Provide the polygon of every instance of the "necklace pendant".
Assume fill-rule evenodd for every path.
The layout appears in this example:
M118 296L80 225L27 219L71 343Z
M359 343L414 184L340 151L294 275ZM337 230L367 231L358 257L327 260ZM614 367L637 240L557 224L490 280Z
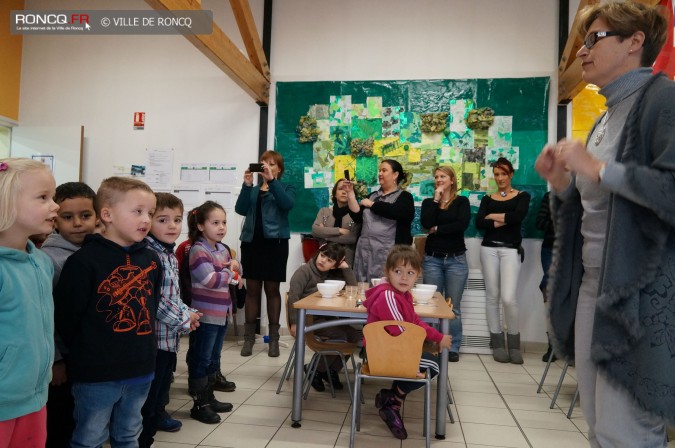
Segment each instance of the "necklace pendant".
M501 197L506 197L509 193L513 192L513 188L512 187L508 193L505 191L501 191L499 192Z
M600 144L604 137L606 129L604 125L598 132L595 139L594 143L597 147Z

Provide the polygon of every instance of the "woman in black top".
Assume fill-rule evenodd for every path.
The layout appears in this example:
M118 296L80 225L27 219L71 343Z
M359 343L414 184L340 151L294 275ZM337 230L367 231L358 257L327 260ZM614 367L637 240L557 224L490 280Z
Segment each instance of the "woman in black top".
M530 201L530 194L513 189L511 185L514 169L511 163L506 158L499 158L493 165L493 174L498 188L497 192L483 197L476 219L476 227L484 231L484 237L481 247L481 262L486 288L486 313L495 362L522 364L523 360L520 350L520 339L516 293L521 261L522 247L521 224L527 215ZM507 329L508 353L505 348L499 306L500 299L502 301Z
M468 227L470 219L470 205L467 198L457 195L456 173L450 166L440 166L434 170L435 188L434 197L423 200L421 212L421 225L429 231L426 241L423 263L424 283L436 285L440 293L452 300L453 308L456 318L450 322L450 331L452 342L448 359L452 362L458 362L462 336L461 311L460 305L463 291L468 275L468 270L464 232Z
M407 179L407 175L398 161L391 159L386 159L381 162L378 172L378 178L381 188L358 202L354 192L352 182L346 182L350 215L356 223L362 224L361 235L357 243L354 266L354 270L358 281L363 282L382 277L385 262L390 249L397 244L412 244L411 225L415 212L413 195L401 188Z

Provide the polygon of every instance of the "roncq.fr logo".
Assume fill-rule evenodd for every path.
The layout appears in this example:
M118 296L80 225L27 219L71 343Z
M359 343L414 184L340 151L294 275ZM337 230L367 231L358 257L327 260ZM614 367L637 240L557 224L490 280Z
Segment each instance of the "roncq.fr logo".
M67 14L44 13L20 13L15 15L15 25L73 25L77 24L82 25L89 25L89 14L80 14L76 13L70 14L70 18Z

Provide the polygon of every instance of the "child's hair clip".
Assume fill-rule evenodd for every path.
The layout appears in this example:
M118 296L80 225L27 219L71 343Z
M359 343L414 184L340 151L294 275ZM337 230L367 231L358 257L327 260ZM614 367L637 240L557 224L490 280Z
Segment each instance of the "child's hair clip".
M327 247L328 243L324 243L320 245L318 249L320 251L322 251Z
M193 209L191 212L192 215L196 215L197 213L197 209Z
M0 162L0 172L3 172L8 170L9 166L6 162Z

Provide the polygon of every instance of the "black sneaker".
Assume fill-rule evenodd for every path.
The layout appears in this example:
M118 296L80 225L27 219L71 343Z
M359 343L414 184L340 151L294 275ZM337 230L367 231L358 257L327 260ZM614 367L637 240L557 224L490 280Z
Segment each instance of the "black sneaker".
M548 362L549 358L550 357L552 353L552 349L550 345L549 346L547 351L542 357L542 362ZM554 353L551 360L551 362L555 362L557 359L557 358Z
M450 351L449 353L448 351L448 361L451 362L458 362L459 360L459 353Z
M331 369L330 371L329 369L329 379L333 386L335 390L342 390L345 388L344 387L340 380L339 375L337 371Z
M314 376L311 383L312 388L319 392L321 392L325 391L325 386L323 382L323 379L325 375L326 374L318 371L314 371ZM308 365L305 365L304 368L305 373L307 373L308 369Z

